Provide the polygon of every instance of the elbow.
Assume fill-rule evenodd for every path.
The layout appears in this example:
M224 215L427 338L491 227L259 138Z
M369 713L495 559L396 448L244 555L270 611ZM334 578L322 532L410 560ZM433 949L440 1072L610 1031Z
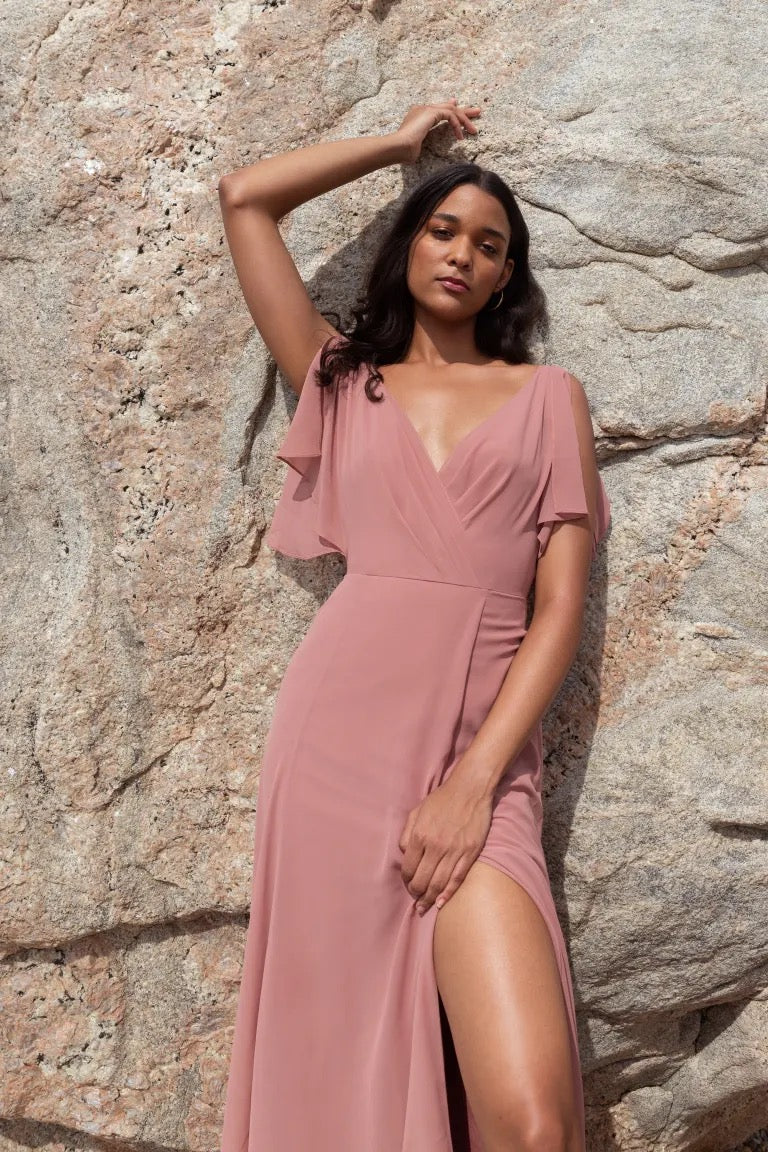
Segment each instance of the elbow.
M242 202L239 197L237 174L233 172L227 173L220 177L218 183L218 190L219 200L222 207L231 208L241 206Z
M263 188L255 189L252 176L244 177L239 171L235 170L220 177L218 183L218 192L220 205L222 212L246 208L264 213L277 223L280 218L280 214L275 212L269 199Z

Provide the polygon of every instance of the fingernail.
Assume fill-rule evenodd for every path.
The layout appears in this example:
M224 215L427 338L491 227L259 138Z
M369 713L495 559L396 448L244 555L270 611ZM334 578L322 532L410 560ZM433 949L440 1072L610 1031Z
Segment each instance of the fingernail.
M435 902L437 908L441 908L445 902L444 898L440 897Z

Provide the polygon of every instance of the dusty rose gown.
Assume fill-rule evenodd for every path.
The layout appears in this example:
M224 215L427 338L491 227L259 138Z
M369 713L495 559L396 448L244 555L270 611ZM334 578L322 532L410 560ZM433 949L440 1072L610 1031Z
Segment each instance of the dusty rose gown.
M251 910L226 1096L221 1152L483 1152L466 1100L435 979L432 952L435 906L421 917L401 878L399 839L408 812L446 777L490 709L525 630L526 598L554 522L587 514L567 373L556 365L541 366L525 386L461 440L445 464L437 471L407 414L388 393L379 404L364 396L364 368L352 381L321 389L314 380L317 351L278 456L290 466L266 541L274 549L301 559L338 551L346 557L347 573L319 610L285 671L264 753L256 818ZM515 879L533 898L552 936L570 1025L576 1094L583 1126L583 1101L571 976L541 846L541 730L539 726L498 785L490 831L480 858ZM607 530L611 510L601 479L595 545Z

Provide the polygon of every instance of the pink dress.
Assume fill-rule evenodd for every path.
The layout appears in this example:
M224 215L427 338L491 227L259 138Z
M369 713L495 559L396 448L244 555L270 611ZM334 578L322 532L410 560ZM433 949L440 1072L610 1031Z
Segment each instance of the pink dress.
M279 692L263 758L256 818L250 916L226 1097L221 1152L483 1152L466 1100L435 979L432 952L435 905L420 917L401 877L399 839L408 812L445 778L487 715L525 632L526 599L554 523L587 513L567 372L555 365L542 365L525 386L461 440L445 464L437 471L408 416L389 394L377 404L363 393L367 369L328 390L314 381L320 350L310 366L294 416L277 456L290 466L266 541L274 549L300 559L338 551L346 557L347 572L320 609L289 663ZM557 959L570 1027L577 1099L583 1127L584 1111L571 974L541 844L541 730L539 725L522 751L508 766L496 792L491 829L479 858L515 879L532 897L546 922ZM601 479L595 545L609 527L610 507Z

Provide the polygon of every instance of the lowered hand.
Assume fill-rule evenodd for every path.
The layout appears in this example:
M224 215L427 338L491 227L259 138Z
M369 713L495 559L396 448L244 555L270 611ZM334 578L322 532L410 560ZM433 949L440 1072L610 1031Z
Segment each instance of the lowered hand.
M410 811L399 841L399 847L404 854L401 866L403 879L411 895L418 900L417 911L424 913L433 902L439 908L455 893L475 860L484 847L491 824L492 808L492 795L470 790L453 773L442 784L429 793L419 805Z

